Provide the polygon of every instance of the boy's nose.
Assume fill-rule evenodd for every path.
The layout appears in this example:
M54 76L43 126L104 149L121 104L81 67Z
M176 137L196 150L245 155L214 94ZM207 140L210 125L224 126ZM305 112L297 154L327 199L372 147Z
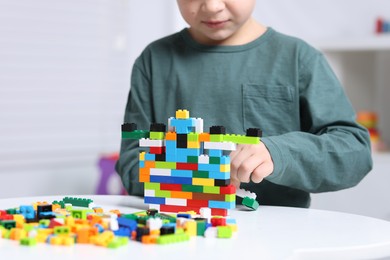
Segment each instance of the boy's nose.
M220 0L205 0L202 7L203 9L203 11L208 12L216 13L219 12L225 8L225 4L224 1Z

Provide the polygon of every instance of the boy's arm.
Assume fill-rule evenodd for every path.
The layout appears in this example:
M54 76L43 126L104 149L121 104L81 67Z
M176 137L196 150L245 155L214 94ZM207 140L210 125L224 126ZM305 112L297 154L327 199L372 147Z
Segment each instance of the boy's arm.
M151 108L150 83L145 74L139 67L138 63L136 62L132 70L131 83L131 87L128 98L125 113L124 122L135 122L139 129L148 129L151 121ZM123 184L127 191L131 195L143 195L143 184L139 182L138 167L140 149L138 144L138 140L122 139L119 159L116 165L116 170L120 176Z
M307 191L312 193L338 190L355 186L372 168L372 162L369 135L366 129L357 124L355 120L355 113L336 77L321 54L312 57L306 67L302 69L300 96L301 131L287 133L279 136L262 137L262 141L270 152L274 166L273 173L264 179L273 183Z

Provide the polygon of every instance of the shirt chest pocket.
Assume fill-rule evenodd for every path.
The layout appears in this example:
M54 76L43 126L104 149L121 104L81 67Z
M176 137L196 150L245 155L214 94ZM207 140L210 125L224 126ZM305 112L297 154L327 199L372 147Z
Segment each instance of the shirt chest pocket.
M261 128L265 136L280 134L294 130L299 120L298 110L294 104L294 99L293 88L290 86L276 85L242 84L243 98L243 115L244 129L255 127Z

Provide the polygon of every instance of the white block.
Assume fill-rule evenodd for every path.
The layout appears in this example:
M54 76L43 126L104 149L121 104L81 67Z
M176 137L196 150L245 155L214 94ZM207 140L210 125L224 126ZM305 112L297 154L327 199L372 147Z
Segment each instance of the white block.
M160 211L160 205L158 204L149 204L149 209L155 209L159 211Z
M147 197L155 197L155 190L153 190L145 189L144 192L144 196Z
M203 164L209 164L209 156L207 155L200 155L198 158L198 163Z
M150 230L158 230L162 227L163 223L162 219L160 218L149 218L146 223Z
M164 141L162 140L152 140L148 138L147 139L143 138L142 137L139 141L139 146L142 147L163 147L164 145Z
M208 149L223 150L232 151L236 150L236 144L232 142L204 142L204 149Z
M171 171L172 173L171 169L163 169L151 168L150 171L150 175L153 176L171 176Z
M242 198L248 197L254 199L256 199L257 195L255 193L239 188L241 189L237 189L236 192L236 196L238 196Z
M194 118L195 122L195 132L198 133L203 133L203 119L201 118Z
M187 206L187 201L186 199L170 198L166 198L166 205L183 206Z

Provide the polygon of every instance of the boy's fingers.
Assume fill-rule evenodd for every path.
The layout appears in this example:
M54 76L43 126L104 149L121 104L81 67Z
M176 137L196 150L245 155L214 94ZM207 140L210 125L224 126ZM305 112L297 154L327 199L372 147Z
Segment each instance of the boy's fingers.
M270 175L273 171L273 165L270 163L264 162L256 168L253 172L251 176L251 180L255 183L259 183L260 182L266 177Z

